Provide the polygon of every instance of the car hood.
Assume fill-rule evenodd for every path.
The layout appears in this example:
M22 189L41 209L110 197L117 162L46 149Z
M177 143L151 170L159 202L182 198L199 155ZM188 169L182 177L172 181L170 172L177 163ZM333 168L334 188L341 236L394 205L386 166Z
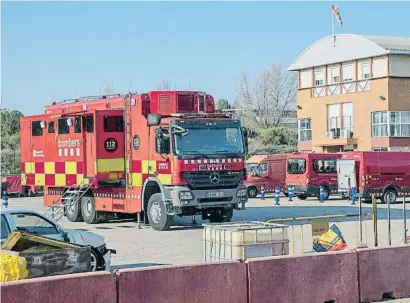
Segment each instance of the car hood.
M75 230L65 229L64 231L66 232L72 243L82 245L88 245L96 248L103 245L105 242L104 237L100 235L93 233L85 231L79 230Z

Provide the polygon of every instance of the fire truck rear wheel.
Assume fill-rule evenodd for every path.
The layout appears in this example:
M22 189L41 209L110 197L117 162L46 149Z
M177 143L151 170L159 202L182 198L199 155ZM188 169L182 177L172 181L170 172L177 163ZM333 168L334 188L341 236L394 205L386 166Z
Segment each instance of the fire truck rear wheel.
M247 192L248 190L248 197L251 198L255 198L257 196L258 192L257 188L253 186L249 187L248 186Z
M65 209L65 214L68 220L72 222L79 222L83 221L83 219L81 211L80 201L77 201L72 203L67 201Z
M167 230L172 226L173 216L167 214L166 207L161 193L156 193L151 196L148 203L147 212L149 222L151 226L154 230L161 231Z
M95 204L95 198L90 196L83 196L81 200L81 210L82 216L85 222L89 224L96 224L102 221L102 217L96 209Z

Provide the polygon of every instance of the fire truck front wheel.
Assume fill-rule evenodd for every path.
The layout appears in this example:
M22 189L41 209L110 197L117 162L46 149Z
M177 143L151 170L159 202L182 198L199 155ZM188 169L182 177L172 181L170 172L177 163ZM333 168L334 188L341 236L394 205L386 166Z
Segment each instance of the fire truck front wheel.
M101 214L96 210L95 203L95 198L90 196L83 196L81 200L81 210L82 216L85 222L89 224L96 224L102 221L103 218Z
M248 192L248 196L249 198L253 198L257 197L258 191L256 187L252 186L250 188L249 186L247 190Z
M162 193L156 193L151 196L148 203L147 212L149 222L151 226L154 230L161 231L167 230L172 226L173 216L167 214L166 206L163 200Z

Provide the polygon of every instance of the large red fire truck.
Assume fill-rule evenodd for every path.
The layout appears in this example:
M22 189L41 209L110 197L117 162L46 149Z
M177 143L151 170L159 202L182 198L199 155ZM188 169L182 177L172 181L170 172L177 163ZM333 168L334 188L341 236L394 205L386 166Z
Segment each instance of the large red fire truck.
M45 188L44 203L55 211L54 218L65 216L71 221L84 221L91 224L100 222L116 216L136 215L139 221L142 213L143 220L156 230L166 230L171 226L174 215L187 216L201 214L203 219L208 219L212 222L229 222L235 209L243 209L247 200L247 190L243 182L246 178L244 158L247 151L247 136L239 121L233 118L231 113L215 111L214 98L206 93L187 91L152 91L147 93L91 97L58 103L45 107L45 114L21 118L21 155L22 183L28 185L41 185Z

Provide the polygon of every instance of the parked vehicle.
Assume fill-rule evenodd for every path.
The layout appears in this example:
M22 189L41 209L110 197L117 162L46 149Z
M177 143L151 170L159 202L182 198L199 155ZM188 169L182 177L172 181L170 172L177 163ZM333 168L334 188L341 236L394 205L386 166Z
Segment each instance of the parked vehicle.
M248 192L248 197L252 198L256 197L260 192L262 184L266 193L273 193L277 185L286 196L287 192L285 185L286 177L286 168L287 154L274 154L272 155L255 155L247 160L246 165L249 173L248 173L245 185L246 184Z
M21 117L20 121L22 154L21 159L22 173L25 185L44 185L44 204L49 207L60 206L58 215L64 215L72 222L83 221L90 224L96 224L119 215L141 218L155 230L166 230L171 227L174 215L183 216L202 215L202 219L214 222L227 222L231 220L234 210L244 209L247 201L245 158L247 151L247 133L239 120L233 117L233 112L218 112L213 97L209 94L196 91L152 91L141 94L84 97L78 100L68 100L45 107L45 114Z
M338 187L338 191L342 193L348 193L352 187L358 188L358 194L364 198L364 201L370 201L372 193L384 203L389 202L394 203L399 195L410 194L410 152L349 152L343 153L341 159L337 159Z
M319 198L320 186L324 187L323 199L327 200L331 194L337 194L338 185L337 180L336 161L341 158L341 154L331 153L293 153L288 155L287 165L286 186L294 186L294 193L299 199L304 200L308 197L315 197Z
M23 196L31 196L36 195L43 194L43 187L41 186L30 186L22 185L21 182L21 176L16 174L12 175L3 175L1 180L2 192L6 191L9 196L15 196L19 197Z
M117 252L112 249L107 249L104 237L87 231L63 229L61 226L45 217L36 211L28 210L18 210L2 209L1 214L1 243L6 240L6 239L11 232L17 230L37 234L37 235L81 245L91 246L91 271L105 270L109 270L111 262L111 254L115 254Z

